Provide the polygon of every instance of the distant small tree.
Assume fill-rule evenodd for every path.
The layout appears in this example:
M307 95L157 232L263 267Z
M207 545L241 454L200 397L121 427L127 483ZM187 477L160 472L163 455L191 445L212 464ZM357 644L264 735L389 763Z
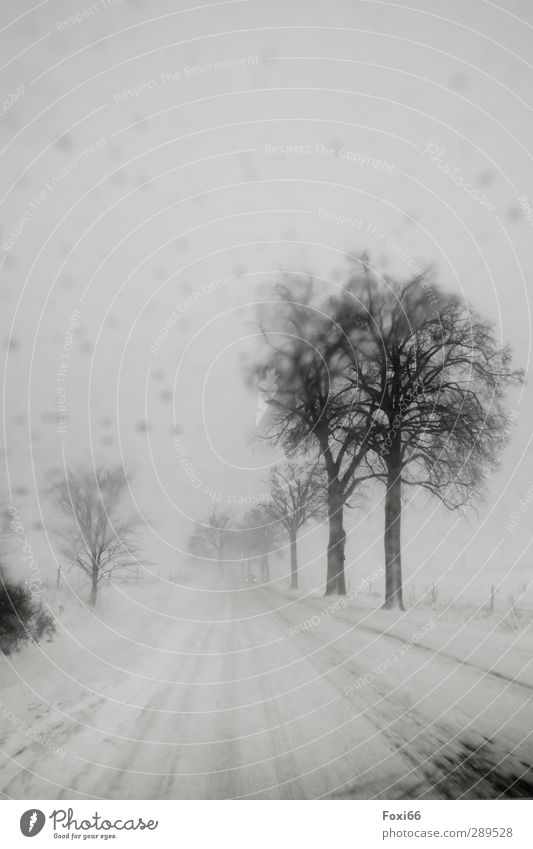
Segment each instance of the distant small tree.
M140 559L141 528L145 525L142 518L137 512L124 516L123 502L128 488L128 479L122 466L110 467L101 466L95 470L83 470L78 473L70 471L65 478L52 485L52 496L57 508L65 520L59 533L62 540L61 552L70 567L79 569L90 581L89 605L95 607L97 599L98 589L101 583L115 574L136 568L140 562L148 562Z
M231 534L231 514L215 506L203 521L197 521L189 542L189 551L196 556L204 556L215 555L221 574L223 570L224 551Z
M255 535L255 530L254 523L248 526L249 517L246 513L244 518L235 530L235 549L238 553L240 559L242 576L248 581L252 576L252 566L257 557L257 541Z
M280 537L280 523L269 514L263 504L250 509L245 515L241 526L246 554L249 563L254 560L258 560L262 582L270 581L270 563L269 558L279 543Z
M308 521L315 519L324 519L327 515L327 480L322 466L317 463L309 465L289 461L284 469L274 469L270 475L269 484L271 500L263 506L264 512L285 528L289 537L291 576L291 589L298 589L298 569L297 546L298 532Z

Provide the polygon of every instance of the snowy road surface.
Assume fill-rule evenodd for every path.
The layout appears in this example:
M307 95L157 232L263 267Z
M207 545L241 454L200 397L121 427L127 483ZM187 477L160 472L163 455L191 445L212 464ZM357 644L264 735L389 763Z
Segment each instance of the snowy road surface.
M195 592L173 617L149 614L139 607L139 617L113 632L111 625L81 628L1 661L0 722L0 790L5 798L442 798L532 797L533 791L533 667L526 651L508 650L504 665L521 683L501 672L489 644L470 653L462 641L418 613L365 615L364 611L348 607L324 613L330 599L298 599L256 586L226 591Z

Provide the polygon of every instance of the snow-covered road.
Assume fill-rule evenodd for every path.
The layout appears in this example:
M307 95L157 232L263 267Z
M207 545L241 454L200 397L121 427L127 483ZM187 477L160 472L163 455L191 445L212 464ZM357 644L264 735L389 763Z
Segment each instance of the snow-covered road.
M495 798L501 795L533 797L533 670L526 652L511 651L504 665L520 682L513 681L496 666L488 648L484 653L418 615L375 614L372 618L353 607L328 608L331 599L300 599L256 586L194 593L173 618L139 611L139 617L115 634L108 628L87 628L58 636L53 643L31 648L0 663L3 686L0 695L0 790L6 798L322 798Z

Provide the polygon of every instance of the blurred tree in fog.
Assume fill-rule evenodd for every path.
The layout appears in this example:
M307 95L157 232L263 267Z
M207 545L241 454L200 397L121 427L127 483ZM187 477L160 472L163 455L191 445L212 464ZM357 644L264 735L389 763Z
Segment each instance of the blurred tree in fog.
M372 272L364 255L347 275L346 284L328 297L317 298L313 279L277 288L278 302L262 315L264 349L255 370L275 369L277 392L267 401L273 408L267 437L282 445L289 454L318 442L328 479L328 511L330 530L326 592L345 593L343 508L361 483L373 479L385 483L385 608L403 607L401 565L401 522L403 486L421 486L453 510L481 497L489 474L497 467L499 454L508 441L511 419L504 406L509 388L523 381L523 372L512 368L511 350L499 344L493 325L457 297L443 292L424 274L402 283Z
M270 564L269 557L276 549L279 544L281 528L280 523L269 514L265 505L259 505L247 511L239 528L243 542L243 552L247 567L247 578L252 576L251 566L254 561L258 562L262 581L267 583L270 579Z
M308 522L314 519L320 520L326 517L327 480L322 466L317 463L311 465L302 463L290 462L282 469L274 469L270 475L269 484L271 500L265 503L263 509L265 513L285 528L289 537L290 549L291 589L298 589L298 573L297 540L300 529Z
M367 438L376 404L357 403L351 381L346 378L350 364L335 314L336 302L324 297L320 287L313 279L302 275L296 279L286 278L276 289L277 300L268 302L259 309L263 346L251 371L253 379L266 373L275 374L276 391L271 393L266 403L271 407L266 438L282 446L290 458L296 453L319 449L327 479L327 507L329 534L327 562L326 595L346 592L344 567L346 534L343 520L344 508L360 485L374 475L366 465Z
M499 344L493 325L456 296L444 292L423 274L403 283L371 273L366 263L357 268L335 302L335 313L349 367L346 372L358 404L367 404L374 414L367 438L367 462L372 466L376 479L385 483L385 607L403 607L401 565L401 533L402 494L403 486L421 486L453 511L470 502L475 492L481 498L490 473L497 468L499 455L508 440L511 418L504 405L509 388L523 381L523 371L513 369L510 348Z

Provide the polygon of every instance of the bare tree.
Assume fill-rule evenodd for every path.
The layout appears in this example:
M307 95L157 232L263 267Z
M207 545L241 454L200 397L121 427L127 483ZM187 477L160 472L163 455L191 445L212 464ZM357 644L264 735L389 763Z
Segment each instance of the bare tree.
M71 568L77 568L89 578L90 584L89 605L96 606L99 585L114 574L138 567L140 562L146 564L145 560L140 560L141 531L145 522L137 512L124 517L123 503L128 487L128 479L122 467L118 466L109 468L102 466L94 470L85 470L78 473L70 471L65 478L52 485L52 499L65 520L60 532L62 542L61 551Z
M203 556L215 554L219 567L219 572L223 572L224 565L223 560L225 546L229 539L231 531L230 525L231 519L230 513L214 506L203 522L197 522L189 543L189 550L194 554Z
M263 333L264 347L254 370L255 376L275 374L275 391L271 392L267 402L271 408L265 437L283 446L288 456L301 449L318 447L324 463L327 477L327 507L329 531L327 566L326 595L346 592L344 567L346 535L343 520L344 508L360 485L373 476L373 470L363 466L368 448L367 441L375 409L379 409L379 399L359 404L349 373L351 364L336 316L337 302L316 296L312 279L306 278L302 284L291 282L277 288L278 299L274 307L263 308L260 318Z
M337 300L334 312L342 332L346 356L350 361L348 374L358 406L372 411L372 422L367 435L365 463L371 463L375 476L385 484L385 608L403 607L401 564L401 534L402 494L403 486L421 486L452 510L470 503L474 492L481 498L489 475L498 465L498 456L508 440L510 418L504 406L509 387L523 381L523 372L512 368L511 350L498 344L494 327L458 298L444 293L422 275L401 285L390 279L378 280L363 262Z
M275 551L280 539L280 523L268 513L264 505L259 505L247 511L243 518L241 528L248 566L256 559L259 564L261 580L267 583L270 579L270 564L269 557Z
M474 491L479 499L508 439L510 420L504 404L509 387L524 380L522 371L512 369L510 348L499 346L493 326L460 300L439 290L424 274L403 284L371 273L364 255L343 289L325 301L314 297L312 279L302 286L280 287L276 310L262 322L265 349L258 367L260 373L275 373L276 390L266 402L272 407L267 437L282 444L288 454L317 440L327 473L329 534L326 594L345 591L343 509L361 483L374 478L385 483L385 607L403 606L401 571L401 503L403 486L422 486L452 510L471 502Z
M291 589L298 589L298 569L297 546L298 533L303 526L312 519L322 519L326 517L327 483L322 466L317 463L310 465L305 465L301 463L289 462L283 470L276 469L271 472L269 483L271 500L264 505L264 512L285 528L289 537L291 576Z
M258 556L258 550L257 541L255 533L255 522L251 521L249 515L245 514L244 518L235 531L236 536L234 541L235 549L240 559L241 565L241 575L247 583L254 578L253 569L254 562Z

